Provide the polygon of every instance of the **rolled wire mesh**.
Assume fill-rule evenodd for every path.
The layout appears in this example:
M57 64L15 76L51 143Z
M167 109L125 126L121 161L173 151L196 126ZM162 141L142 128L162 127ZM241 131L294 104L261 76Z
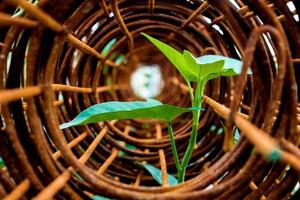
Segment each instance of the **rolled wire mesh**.
M299 2L284 0L265 1L261 0L184 0L150 1L140 0L88 0L84 1L66 0L45 0L41 1L5 0L0 3L0 77L1 130L0 141L0 154L6 165L0 172L0 197L6 199L89 199L97 195L115 199L299 199L300 152L299 148L300 106L298 102L299 68L300 59ZM178 50L188 49L193 55L218 54L243 60L244 66L252 68L253 76L247 78L244 74L231 78L219 78L209 82L205 91L203 111L200 120L197 142L186 175L186 182L169 188L167 175L176 173L166 124L156 120L123 120L92 124L60 130L59 125L72 119L83 110L95 104L110 101L130 101L139 99L130 86L131 73L142 63L159 65L165 85L157 99L165 103L185 107L190 106L190 97L183 79L167 59L139 33L145 32L166 42ZM185 114L174 121L173 127L180 159L188 146L192 122L192 114ZM230 127L234 125L240 129L241 137L236 140L232 150L224 151L228 138L222 132L223 123ZM161 186L137 163L148 163L162 170L162 182ZM268 161L264 156L274 147L282 149L281 161ZM111 40L117 40L107 54L100 53ZM117 55L124 55L125 59L121 63L117 62ZM128 145L135 147L131 150Z

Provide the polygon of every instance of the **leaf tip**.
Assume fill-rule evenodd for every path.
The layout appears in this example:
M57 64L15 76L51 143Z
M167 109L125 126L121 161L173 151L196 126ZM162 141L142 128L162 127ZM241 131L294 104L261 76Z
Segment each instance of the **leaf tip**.
M155 38L143 32L140 33L149 40L155 45L157 44L154 44L158 42L159 43L163 43L161 42Z
M139 33L147 38L151 37L147 34L143 32Z
M61 130L66 128L70 127L69 123L64 123L59 126L59 127Z

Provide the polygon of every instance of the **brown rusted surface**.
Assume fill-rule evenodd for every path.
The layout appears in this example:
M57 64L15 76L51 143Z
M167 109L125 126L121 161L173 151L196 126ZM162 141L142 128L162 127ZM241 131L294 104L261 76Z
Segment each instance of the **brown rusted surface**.
M0 199L88 199L95 195L105 196L114 199L288 199L298 199L300 191L292 191L299 180L300 168L300 106L299 102L300 58L299 6L299 2L278 0L270 1L246 0L217 0L198 1L194 0L88 0L84 1L66 0L44 0L34 5L25 0L5 0L0 2L0 126L0 154L7 166L0 171ZM218 54L244 60L243 72L239 77L217 79L210 82L206 88L197 141L186 175L187 182L168 188L167 173L176 175L176 168L173 158L166 123L154 120L124 120L92 124L61 130L58 125L69 121L86 108L100 102L137 100L130 86L130 75L141 63L160 65L165 86L157 99L165 103L186 107L191 105L185 82L168 60L150 43L141 36L139 32L145 32L166 42L179 50L187 49L197 56L208 54ZM183 157L191 131L191 114L184 114L173 122L175 139L179 157ZM163 182L161 187L137 162L151 164L161 169ZM281 159L277 162L271 162L267 159L274 150L281 151ZM106 44L115 38L115 43L105 56L102 51ZM239 128L242 137L237 141L233 141L235 127ZM124 55L126 59L116 65L116 55ZM223 123L226 127L225 133L217 134ZM247 67L252 69L253 76L246 76ZM17 6L23 7L24 11L15 12ZM297 8L290 11L287 3ZM127 145L132 145L136 149L130 149ZM212 125L216 126L216 130L211 130Z

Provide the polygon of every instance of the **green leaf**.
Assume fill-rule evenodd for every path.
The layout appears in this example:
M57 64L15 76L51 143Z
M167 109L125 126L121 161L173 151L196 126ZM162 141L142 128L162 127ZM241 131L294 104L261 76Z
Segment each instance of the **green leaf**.
M214 62L221 60L224 60L225 62L223 69L224 73L225 74L221 76L231 76L240 74L242 70L242 67L243 63L239 60L223 56L217 55L206 55L196 58L196 59L199 64L206 64ZM249 67L248 69L247 74L251 75L252 73L251 69ZM226 71L230 70L229 71L229 72Z
M152 76L152 74L150 73L144 73L144 76L147 78L151 78Z
M105 76L107 74L109 69L108 65L104 65L102 72Z
M157 168L152 165L148 164L143 164L143 166L152 176L158 183L162 185L162 179L161 170ZM169 174L168 175L168 184L170 185L174 185L178 184L178 183L177 179L173 176Z
M117 56L115 62L116 65L118 65L122 63L125 58L125 56L121 54Z
M83 181L85 180L76 172L75 171L74 175L78 180Z
M223 133L223 129L224 128L220 127L217 132L217 135L221 135Z
M214 132L216 130L217 126L216 125L212 125L210 128L210 132Z
M115 44L117 40L115 38L111 40L104 46L104 47L101 52L101 55L105 56L110 50L114 44ZM121 54L117 56L115 60L115 64L117 65L121 64L125 57L123 54ZM104 65L103 70L103 74L105 74L105 76L108 72L108 68L110 68L106 65ZM113 58L117 55L113 54L110 57L110 59L115 59Z
M6 167L6 165L1 157L0 158L0 169Z
M183 51L183 55L186 61L187 65L187 67L191 68L196 78L195 80L189 80L191 81L195 81L206 80L209 75L218 74L222 69L224 65L224 61L222 60L217 60L213 62L209 63L203 63L205 64L198 63L196 59L189 51L185 50Z
M186 81L190 81L194 80L195 82L196 78L195 73L186 65L186 61L184 57L181 53L170 46L148 35L144 33L140 33L143 35L148 39L164 54L177 69L184 78Z
M134 146L130 144L125 144L125 148L129 149L130 150L135 150L138 149ZM126 152L120 151L119 152L119 156L127 156L128 154Z
M93 198L91 199L96 200L109 200L111 199L103 196L95 195L91 197Z
M110 40L104 47L101 52L101 55L105 56L116 42L117 41L114 37L114 39Z
M144 83L144 87L147 88L149 88L150 84L151 83Z
M170 121L179 115L183 113L188 112L195 110L200 110L197 108L182 108L170 105L163 104L157 100L151 99L146 100L148 101L120 102L108 102L94 105L88 108L82 112L71 121L67 123L60 125L61 129L67 128L73 126L82 125L90 123L113 120L118 119L132 119L136 118L149 119L158 119L168 121Z
M168 58L181 74L187 82L191 81L194 82L198 82L203 81L202 84L204 84L208 81L215 78L222 76L230 76L239 75L241 72L243 63L239 60L223 56L215 55L207 55L196 58L188 51L184 50L182 54L170 46L144 33L140 33L148 39ZM248 74L252 74L251 69L248 69Z
M106 80L106 85L110 86L109 93L112 94L112 87L113 81L111 76L108 76Z
M234 132L234 141L232 142L237 143L238 139L239 141L240 135L239 130L236 128Z

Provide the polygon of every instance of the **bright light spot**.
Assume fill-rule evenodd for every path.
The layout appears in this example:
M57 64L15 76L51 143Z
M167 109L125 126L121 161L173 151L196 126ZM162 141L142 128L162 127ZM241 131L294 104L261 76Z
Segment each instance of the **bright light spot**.
M163 82L161 73L160 69L158 65L142 65L135 71L134 71L131 77L131 81L130 83L133 90L136 96L146 99L150 98L154 98L160 94L163 87Z
M91 32L92 34L99 28L100 24L98 21L97 23L92 26L91 28Z
M213 186L215 185L211 184L207 186L204 190L209 190L215 187Z
M295 16L294 14L294 18L298 23L299 21L299 15L297 13Z
M187 2L188 2L192 4L193 4L195 3L191 0L187 0Z
M293 12L296 10L294 3L291 1L287 3L287 5L290 11Z
M212 26L215 30L217 30L222 36L224 34L220 27L221 26L219 26L215 24Z
M239 58L242 59L242 57L240 52L234 44L234 48Z
M211 19L205 16L203 16L204 20L208 23L210 24L212 21Z
M110 19L111 18L114 16L113 12L110 12L109 15Z
M76 49L73 53L72 70L73 68L73 71L76 67L79 61L80 55L80 51Z
M12 54L11 50L8 54L7 59L7 73L9 71L11 63L12 55ZM5 55L0 55L3 56Z
M240 8L240 7L236 2L235 0L230 0L230 1L236 8Z
M87 43L87 37L85 36L83 36L81 40L82 42Z
M263 37L267 45L268 49L269 49L272 56L273 60L275 64L276 69L278 70L278 62L275 52L275 50L272 45L270 39L270 34L263 34Z
M300 185L299 181L294 188L292 192L292 195L296 195L294 194L299 190L300 186Z

